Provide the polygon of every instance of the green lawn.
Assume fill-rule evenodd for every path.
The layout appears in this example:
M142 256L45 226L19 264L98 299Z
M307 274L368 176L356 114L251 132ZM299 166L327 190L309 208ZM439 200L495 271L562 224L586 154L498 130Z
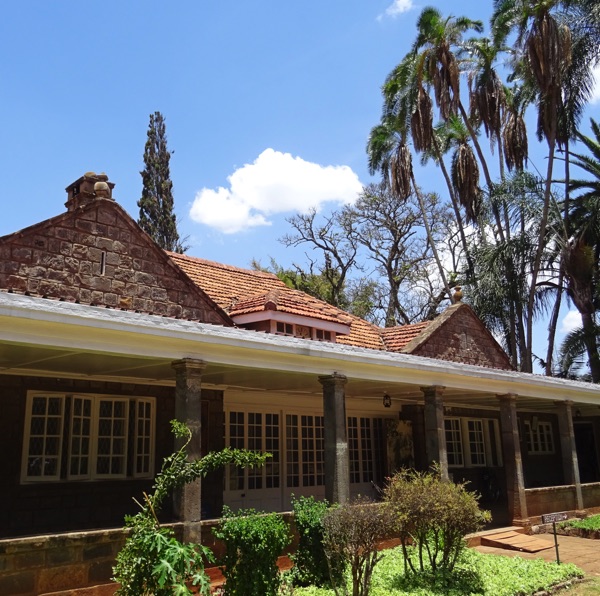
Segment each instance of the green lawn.
M479 553L472 549L465 549L460 562L451 576L434 578L426 577L404 576L404 566L401 548L385 550L384 557L375 568L370 596L462 596L474 594L492 596L526 596L560 583L583 576L583 572L573 564L559 564L546 562L540 559L532 560ZM311 587L297 589L294 594L300 596L334 596L333 590Z

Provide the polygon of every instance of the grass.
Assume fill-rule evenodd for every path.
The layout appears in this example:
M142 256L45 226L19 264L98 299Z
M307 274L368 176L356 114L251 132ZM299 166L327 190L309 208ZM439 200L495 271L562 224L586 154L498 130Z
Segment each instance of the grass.
M562 523L563 527L567 526L589 530L596 531L600 530L600 515L594 515L584 519L572 520Z
M384 557L376 567L374 571L370 596L462 596L471 595L494 596L527 596L570 580L583 577L583 572L573 564L561 564L551 563L538 559L533 560L480 553L472 549L466 549L452 574L441 576L403 574L404 566L401 548L395 548L385 552ZM334 596L333 590L313 587L295 589L294 594L300 596ZM589 592L589 594L600 594L600 592Z
M570 596L600 596L600 579L592 579L575 585L569 589L564 592L560 592Z

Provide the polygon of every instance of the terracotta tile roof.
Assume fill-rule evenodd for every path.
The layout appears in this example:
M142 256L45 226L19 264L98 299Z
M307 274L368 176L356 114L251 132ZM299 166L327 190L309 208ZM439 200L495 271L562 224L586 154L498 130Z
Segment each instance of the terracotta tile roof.
M263 294L273 289L286 288L285 283L272 274L259 271L244 269L207 260L169 252L168 254L177 265L222 308L228 312L234 304L243 299Z
M346 325L350 324L350 316L343 311L304 293L290 288L274 274L239 268L202 259L174 253L168 253L175 263L208 295L232 317L267 310L276 310L299 316L304 316Z
M378 350L401 352L406 345L421 334L431 324L429 322L384 329L330 305L303 292L289 288L283 281L273 274L254 270L244 269L175 253L168 253L173 261L212 299L232 317L268 310L275 310L301 316L350 325L350 333L346 335L337 335L336 342L341 344Z
M409 342L423 333L428 326L430 325L431 321L427 321L419 323L388 328L380 329L381 336L386 350L394 352L402 352Z
M375 325L350 314L351 322L351 329L350 334L346 336L338 335L336 339L336 343L358 347L380 350L385 350L385 346L380 333L380 328Z

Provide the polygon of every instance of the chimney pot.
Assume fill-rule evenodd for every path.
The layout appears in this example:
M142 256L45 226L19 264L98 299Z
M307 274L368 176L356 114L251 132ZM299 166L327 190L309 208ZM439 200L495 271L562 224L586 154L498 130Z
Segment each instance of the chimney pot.
M107 199L112 200L112 190L114 187L114 183L108 181L108 177L105 173L97 174L92 171L88 171L81 177L66 188L68 196L67 201L65 205L68 211L73 211L79 207L97 199Z

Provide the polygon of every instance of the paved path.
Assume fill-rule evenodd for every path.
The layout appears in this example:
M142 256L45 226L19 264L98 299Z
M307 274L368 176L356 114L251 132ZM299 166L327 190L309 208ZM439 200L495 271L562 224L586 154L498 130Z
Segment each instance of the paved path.
M579 567L588 575L592 577L600 577L600 541L590 539L568 536L558 535L559 554L561 562L568 562L576 564ZM480 552L497 554L508 556L518 556L528 559L542 558L548 561L556 561L556 552L554 546L554 534L538 534L535 538L546 541L554 547L535 553L529 553L484 546L473 547Z

